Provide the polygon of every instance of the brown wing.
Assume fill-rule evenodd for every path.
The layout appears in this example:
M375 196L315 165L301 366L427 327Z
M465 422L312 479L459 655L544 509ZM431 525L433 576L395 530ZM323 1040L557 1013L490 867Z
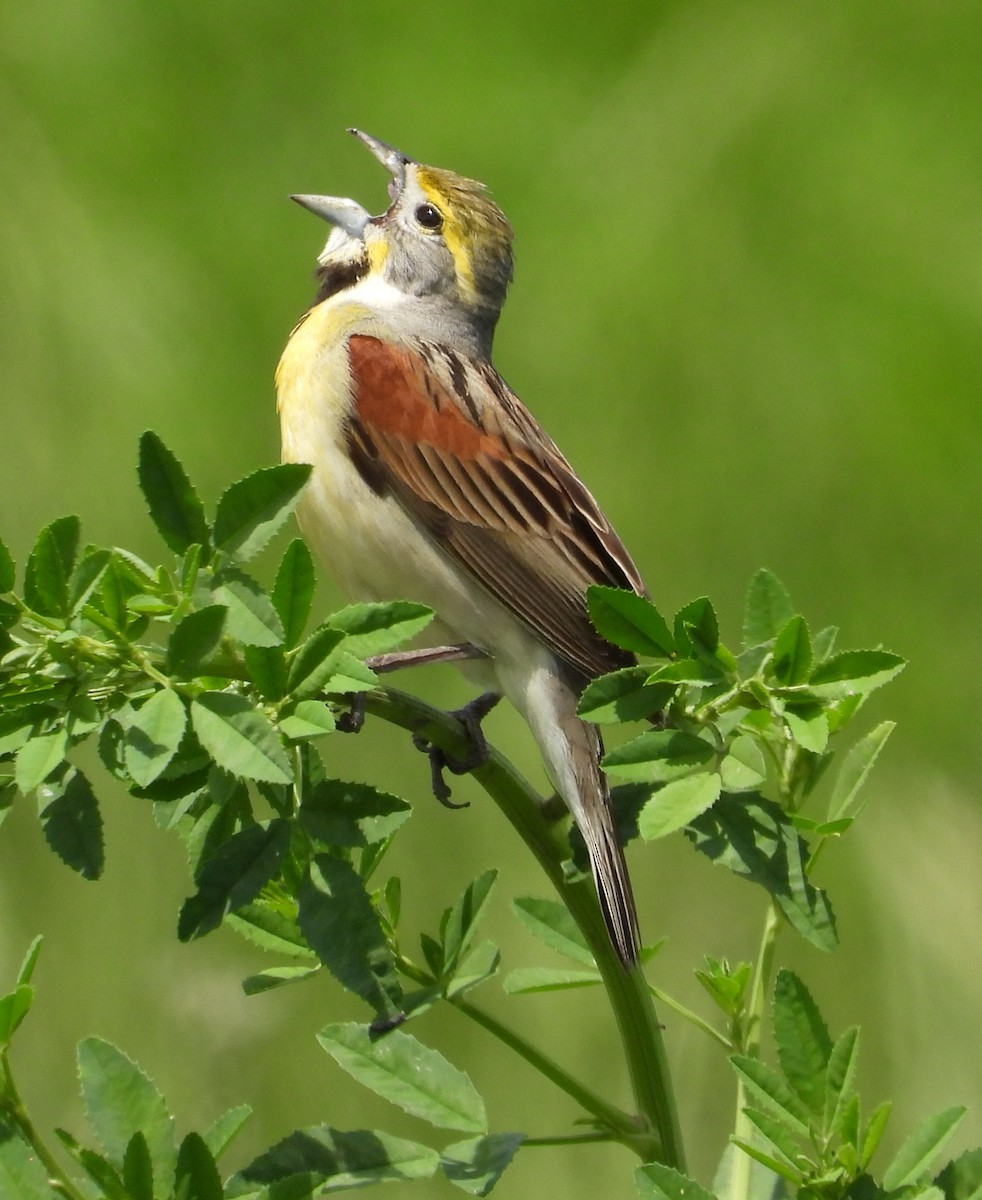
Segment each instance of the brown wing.
M445 551L557 653L589 678L635 661L599 637L588 620L585 597L588 585L603 584L644 592L643 582L625 547L562 455L490 364L469 360L441 347L421 342L408 350L362 334L348 340L354 402L349 428L349 444L353 459L366 480L377 492L391 492Z

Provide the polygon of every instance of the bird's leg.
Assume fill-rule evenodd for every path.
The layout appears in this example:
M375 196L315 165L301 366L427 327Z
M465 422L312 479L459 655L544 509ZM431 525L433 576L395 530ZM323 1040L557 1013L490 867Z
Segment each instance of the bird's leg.
M485 651L470 643L452 645L393 652L370 656L364 662L378 674L414 666L432 665L436 663L460 661L488 657ZM337 719L337 727L341 732L356 733L363 727L365 716L365 698L363 693L355 693L350 702L349 710Z
M471 643L463 643L451 645L421 648L415 650L399 651L371 656L365 660L368 666L378 673L382 673L408 667L467 660L488 657L487 652Z
M455 804L450 800L451 790L443 776L444 767L457 775L467 773L483 763L488 757L489 749L482 727L482 721L501 699L499 693L487 692L477 697L462 708L450 713L463 723L470 742L470 750L464 759L455 759L440 747L434 745L419 734L413 736L413 744L428 756L430 762L432 789L435 796L445 806L451 808L467 808L467 803Z

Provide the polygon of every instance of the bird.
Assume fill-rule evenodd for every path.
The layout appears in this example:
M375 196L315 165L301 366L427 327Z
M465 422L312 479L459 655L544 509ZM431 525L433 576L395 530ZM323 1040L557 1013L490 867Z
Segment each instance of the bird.
M610 940L625 970L638 962L639 934L635 900L600 761L603 751L598 729L577 716L578 697L589 680L635 663L634 656L602 639L589 620L586 590L595 583L647 594L638 568L594 498L557 447L491 363L493 336L513 273L512 226L483 183L415 160L361 130L350 130L389 171L389 206L376 217L354 199L302 193L290 198L333 226L316 268L317 294L289 337L275 376L283 461L312 464L312 474L296 510L302 533L351 596L369 600L413 599L434 610L433 636L473 647L487 658L476 664L493 692L509 699L529 725L551 780L583 837Z

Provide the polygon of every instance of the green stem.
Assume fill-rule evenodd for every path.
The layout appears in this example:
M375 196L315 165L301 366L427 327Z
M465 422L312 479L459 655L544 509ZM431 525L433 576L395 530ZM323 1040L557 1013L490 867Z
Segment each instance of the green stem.
M511 1049L589 1112L609 1127L611 1133L603 1135L606 1141L612 1136L629 1143L637 1133L636 1122L619 1108L608 1103L515 1031L476 1005L460 997L446 996L448 1002ZM422 987L434 984L434 978L404 956L400 956L397 964L400 971Z
M775 902L771 901L767 908L750 992L745 1010L740 1052L751 1057L759 1056L764 1009L771 979L776 942L781 925L781 918ZM751 1192L751 1172L754 1164L748 1154L738 1153L733 1156L728 1200L749 1200ZM734 1136L749 1143L754 1140L755 1128L745 1114L748 1101L743 1080L739 1079L737 1087Z
M545 821L537 794L505 758L492 749L487 759L472 772L531 851L576 922L592 952L605 985L627 1061L638 1117L630 1144L642 1159L657 1159L684 1172L684 1156L665 1050L652 998L640 967L625 971L612 947L592 883L586 880L571 882L564 877L562 864L569 851L555 827ZM366 712L418 734L453 755L464 756L469 748L466 732L456 718L409 695L393 689L365 693Z
M636 1122L619 1108L608 1103L573 1077L558 1064L517 1033L477 1006L461 999L450 1000L459 1010L517 1053L531 1065L579 1104L585 1111L598 1118L611 1131L600 1136L609 1141L612 1136L631 1146L637 1135Z
M47 1173L50 1184L70 1200L85 1200L84 1196L66 1176L52 1153L37 1133L21 1099L10 1068L8 1053L5 1049L0 1055L0 1112L6 1113L19 1130L20 1134L34 1152Z

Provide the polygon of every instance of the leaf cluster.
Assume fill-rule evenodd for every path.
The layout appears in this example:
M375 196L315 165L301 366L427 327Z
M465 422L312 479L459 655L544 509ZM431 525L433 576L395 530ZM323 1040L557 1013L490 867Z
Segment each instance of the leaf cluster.
M701 1189L672 1168L681 1162L653 997L693 1022L733 1054L743 1109L732 1151L755 1161L773 1195L792 1184L805 1195L906 1196L932 1190L964 1200L968 1166L946 1168L959 1187L925 1182L926 1162L955 1118L945 1113L874 1184L867 1169L887 1111L881 1107L862 1122L854 1085L857 1030L831 1043L811 998L793 975L778 973L773 1012L780 1071L761 1062L760 1032L776 933L786 925L825 951L837 941L831 903L812 877L820 851L849 828L864 805L863 785L893 726L886 721L854 742L833 771L834 749L870 693L901 671L903 660L881 649L837 651L834 628L813 635L777 578L761 570L749 586L740 649L724 646L713 606L703 597L684 606L670 624L645 598L606 587L590 590L589 613L600 634L639 657L639 664L592 681L580 697L580 716L596 724L641 725L605 757L621 834L650 842L682 830L700 854L762 888L768 913L757 967L710 958L696 974L723 1020L722 1029L678 1003L637 971L626 975L611 950L575 829L567 847L531 789L498 754L476 772L543 866L559 898L523 897L512 902L518 920L567 965L516 968L503 979L511 996L605 985L630 1063L638 1114L619 1109L473 1001L474 990L499 974L502 952L479 931L495 890L496 871L486 870L411 947L402 933L403 884L382 869L388 849L413 810L407 799L332 775L330 749L362 708L453 750L465 736L455 720L381 685L372 664L422 632L432 614L411 602L354 605L313 622L314 567L303 541L286 544L265 587L253 567L298 504L310 468L290 463L257 471L227 488L210 517L178 459L153 433L141 439L138 474L147 509L171 557L155 568L124 549L83 544L77 517L61 517L41 531L26 561L19 593L14 561L0 542L0 822L18 795L35 797L45 838L64 863L88 880L100 877L105 855L97 787L80 765L80 749L93 745L103 768L185 843L194 885L176 921L180 940L198 939L225 923L281 960L242 983L250 995L309 980L325 970L366 1004L366 1021L328 1024L317 1037L322 1050L348 1075L426 1125L464 1139L443 1145L323 1124L289 1134L223 1183L216 1162L248 1113L240 1108L179 1142L159 1091L124 1054L95 1038L79 1046L80 1077L94 1144L58 1134L85 1183L68 1180L38 1137L20 1103L7 1056L10 1039L31 1007L34 946L12 992L0 1000L0 1185L28 1200L55 1194L135 1200L296 1199L371 1183L441 1175L470 1194L487 1195L521 1145L613 1139L652 1159L637 1178L643 1195L690 1196ZM483 1100L468 1076L407 1028L436 1004L451 1004L580 1105L588 1132L541 1136L491 1131ZM752 1200L749 1189L718 1185L720 1200Z

